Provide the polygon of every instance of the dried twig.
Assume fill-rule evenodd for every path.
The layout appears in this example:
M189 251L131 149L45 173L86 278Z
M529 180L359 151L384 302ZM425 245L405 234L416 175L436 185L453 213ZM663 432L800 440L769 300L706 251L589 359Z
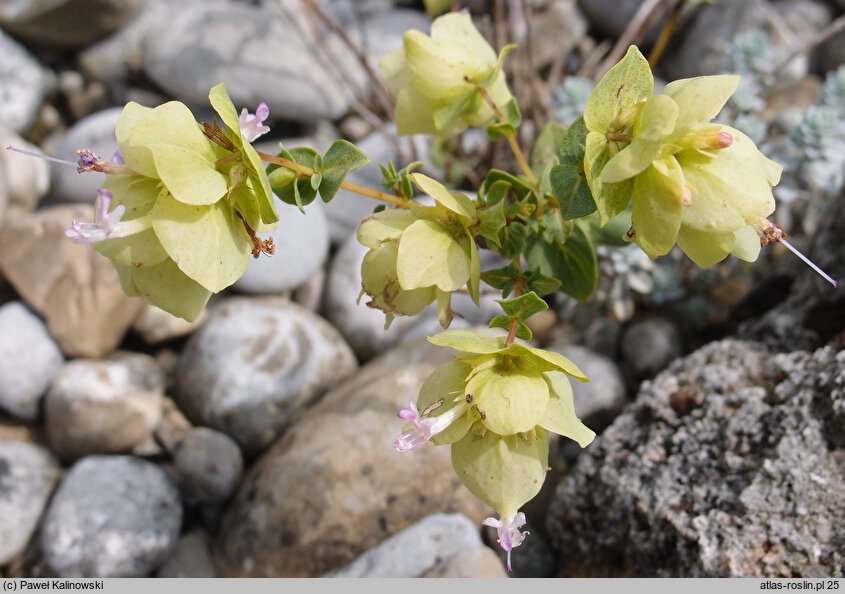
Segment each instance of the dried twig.
M769 71L775 73L781 72L795 59L800 56L808 53L833 36L840 32L845 31L845 15L842 15L830 23L808 42L791 53L782 61Z
M629 46L638 42L642 39L647 31L647 27L654 17L654 15L659 9L661 12L666 9L663 0L645 0L640 6L626 29L618 40L613 49L600 66L594 73L594 78L598 79L602 76L614 65L621 59Z

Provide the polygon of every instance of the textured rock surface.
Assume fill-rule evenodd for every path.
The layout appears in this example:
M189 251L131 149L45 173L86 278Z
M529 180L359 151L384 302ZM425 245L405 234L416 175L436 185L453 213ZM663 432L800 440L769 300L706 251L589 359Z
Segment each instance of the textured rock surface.
M0 30L0 53L3 57L0 67L0 80L2 87L0 94L0 125L17 132L24 131L32 121L41 102L44 89L43 76L39 65L26 49Z
M174 453L174 467L184 499L190 503L199 503L216 504L223 503L234 491L240 481L243 469L243 461L241 453L236 443L225 434L203 427L191 429L176 447Z
M208 91L217 82L226 82L236 107L248 107L252 110L261 101L267 102L273 118L302 120L335 119L344 114L350 106L350 96L336 85L320 58L321 54L302 38L293 24L286 20L270 18L268 13L254 6L216 2L198 2L187 5L176 13L160 13L161 19L144 40L142 61L145 72L159 85L181 100L197 106L206 106ZM339 65L361 81L360 67L327 35L326 43L333 46L344 63Z
M98 40L115 30L128 18L139 4L139 0L19 0L0 4L0 26L29 42L50 46L56 46L66 48L78 48Z
M43 322L19 302L13 302L0 307L0 409L22 419L31 421L37 418L42 396L63 364L63 358L57 346L48 333Z
M224 517L215 547L218 568L224 576L317 576L346 565L364 551L431 513L456 511L479 523L487 511L465 490L453 472L448 448L430 448L407 455L396 454L391 445L402 426L395 412L416 396L423 380L440 364L453 357L448 349L441 349L419 341L399 347L363 368L359 374L327 394L294 425L251 469Z
M150 438L161 417L164 377L155 360L146 355L135 353L121 353L105 361L75 360L67 363L56 377L45 399L44 407L48 440L53 450L64 460L73 460L91 454L103 454L124 452Z
M482 547L478 526L465 516L458 514L436 514L425 518L385 540L375 547L361 555L347 566L329 574L325 577L352 578L400 578L419 577L431 570L442 561L454 556L461 552L477 549Z
M184 411L195 423L216 428L235 439L249 455L270 444L290 420L291 416L322 393L354 372L357 366L353 353L336 330L320 317L282 298L238 298L228 300L210 311L207 323L192 336L183 354L178 374L178 399Z
M811 354L768 355L759 345L728 340L714 343L677 362L644 387L639 396L580 458L573 472L558 487L550 511L547 528L560 555L564 575L709 576L842 576L845 568L841 544L845 535L845 481L841 472L845 443L845 353L826 348Z
M116 271L109 261L87 246L74 245L63 235L71 220L92 220L94 210L89 206L55 206L11 222L0 230L0 271L10 282L25 301L45 318L51 335L56 339L64 353L71 356L99 357L113 351L143 307L143 301L124 296Z
M40 446L32 444L0 440L0 519L0 566L4 565L24 550L35 530L49 497L59 478L61 471L58 464L48 450Z
M122 456L91 456L82 460L69 470L51 502L42 527L40 543L45 562L52 572L61 577L144 577L161 565L177 544L182 518L182 509L178 491L163 471L153 464L135 458Z

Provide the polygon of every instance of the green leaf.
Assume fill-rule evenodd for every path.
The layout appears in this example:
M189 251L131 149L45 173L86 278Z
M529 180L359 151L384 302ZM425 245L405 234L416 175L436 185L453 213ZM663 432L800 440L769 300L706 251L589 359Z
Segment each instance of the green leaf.
M550 390L550 398L545 412L539 424L549 431L569 438L575 441L583 448L590 444L595 439L595 433L583 424L575 413L573 392L568 378L562 373L551 372L544 374Z
M548 304L532 291L509 300L497 300L507 316L513 318L523 321L540 312L548 309Z
M506 228L502 231L500 243L501 247L500 252L504 258L511 259L521 254L526 244L526 238L528 234L528 230L523 224L516 222L512 222L505 227Z
M510 331L512 320L510 317L503 315L496 315L487 326L491 328L501 328ZM515 336L520 339L528 341L532 339L533 334L530 328L525 324L521 322L518 322Z
M433 179L421 173L414 173L409 176L422 192L433 198L437 203L459 216L463 222L467 224L475 218L476 214L476 207L472 200L462 194L450 192L444 185Z
M539 423L545 411L549 397L549 390L542 374L512 367L507 370L495 367L478 372L467 382L466 393L473 396L485 427L501 435L509 435L530 431Z
M399 244L397 267L399 285L406 290L434 286L446 292L454 291L466 284L470 276L470 257L459 243L438 223L426 220L417 220L405 229Z
M452 464L459 478L473 495L494 509L503 517L513 516L524 504L538 494L543 484L548 464L548 439L546 431L540 427L528 433L503 437L491 431L487 431L480 435L473 430L469 431L464 438L452 445Z
M316 172L310 176L310 184L313 190L317 190L319 189L323 180L323 176L321 172Z
M501 352L505 348L502 344L504 340L503 338L482 337L469 330L447 330L428 338L429 342L437 346L441 346L448 347L461 352L477 354L491 354Z
M578 118L566 132L561 147L560 164L552 167L549 176L549 182L553 193L558 201L562 218L567 221L589 215L597 209L596 204L587 181L584 162L587 131L583 118Z
M557 279L561 282L561 290L579 300L585 300L593 293L597 284L598 274L596 254L591 241L581 224L576 221L572 234L564 245L550 244L537 237L532 237L526 246L525 256L531 270L537 270L545 276Z
M479 211L479 219L478 234L483 237L494 245L500 246L500 234L507 223L504 208L504 202L500 200L493 204L485 207Z
M599 82L588 100L585 108L584 119L589 130L603 134L609 131L619 116L624 114L638 103L652 96L654 87L653 78L648 62L635 45L631 46L622 60L610 69Z
M309 205L317 197L317 192L311 185L310 177L297 177L297 180L285 187L274 188L277 197L285 203L298 206L304 212L303 207ZM289 151L280 146L279 156L293 161L299 164L315 169L318 153L309 147L297 147ZM272 164L267 173L272 177L279 166Z
M537 178L541 177L544 170L550 165L556 165L559 161L559 155L562 145L567 134L567 128L556 122L553 121L546 124L534 145L531 155L531 163L532 171ZM579 119L583 125L583 119Z
M514 264L508 264L507 266L485 271L481 274L481 278L485 283L494 288L502 290L504 298L508 296L516 283L519 274L518 270Z
M532 193L532 188L527 182L507 172L496 169L491 169L483 181L478 191L480 196L484 198L485 203L490 204L494 203L488 196L495 185L499 182L505 182L513 191L518 202L522 200ZM502 198L501 189L498 189L496 195Z
M503 136L514 136L521 123L522 119L518 104L514 97L502 108L502 114L505 118L505 122L498 122L487 127L488 137L494 141Z
M195 321L200 315L212 293L189 277L178 268L172 259L168 259L156 266L134 269L133 280L139 292L147 301L165 311L190 322Z
M179 202L167 194L158 199L151 213L155 233L164 248L179 268L192 279L210 291L216 293L231 285L243 275L246 269L252 246L241 221L236 218L230 206L224 201L205 206L189 205Z
M348 174L352 171L370 163L369 157L354 145L346 140L336 140L325 154L322 169L322 183L318 185L321 198L326 203L330 202L337 192Z
M560 287L561 281L553 278L544 276L543 274L535 270L531 270L526 275L526 285L528 289L535 292L541 296L552 293Z
M243 147L243 139L240 130L240 124L236 110L224 83L220 82L210 90L208 98L212 107L220 117L227 128L237 135L237 144L239 149Z

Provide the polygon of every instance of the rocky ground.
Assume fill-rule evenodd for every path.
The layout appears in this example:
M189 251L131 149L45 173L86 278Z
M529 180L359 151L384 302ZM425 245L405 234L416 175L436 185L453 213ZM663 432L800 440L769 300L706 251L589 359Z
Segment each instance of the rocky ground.
M439 329L434 310L383 329L383 315L357 303L363 253L353 231L374 205L343 190L330 205L313 204L306 216L282 203L276 256L252 261L246 275L193 325L123 295L111 264L89 248L70 244L62 233L72 219L88 219L101 178L0 150L0 576L179 576L506 577L494 538L478 524L488 513L455 478L445 447L401 457L390 446L400 426L394 412L413 398L427 373L450 356L423 339ZM752 268L726 264L698 277L672 258L663 269L618 254L606 259L598 299L584 306L559 298L535 331L541 343L574 359L593 381L576 387L576 411L601 436L582 454L572 444L555 443L547 485L527 510L532 534L515 554L515 576L841 576L845 571L845 299L775 249ZM272 152L280 141L325 149L334 138L348 137L369 154L374 164L352 174L353 182L379 184L377 162L429 151L425 140L396 139L389 126L374 126L367 110L377 105L365 72L335 32L314 19L302 0L218 1L23 0L0 5L0 142L71 159L79 146L110 156L116 148L113 125L126 100L152 105L175 97L207 117L206 93L224 79L238 108L268 102L274 131L259 143ZM766 31L774 62L803 46L845 10L842 0L718 0L717 5L683 15L679 34L657 72L666 79L726 71L732 39L748 30ZM532 60L545 76L560 60L566 72L577 73L598 43L622 36L641 3L637 0L532 0ZM788 62L755 108L774 151L820 96L822 78L845 62L845 33ZM348 31L370 61L401 44L403 30L429 27L421 6L406 0L321 0L324 11ZM817 191L819 199L783 207L800 244L837 278L845 278L844 201ZM484 326L497 309L490 292L479 309L458 295L454 327ZM674 274L682 288L661 282L661 270ZM483 13L486 2L466 2ZM660 22L644 35L653 41Z

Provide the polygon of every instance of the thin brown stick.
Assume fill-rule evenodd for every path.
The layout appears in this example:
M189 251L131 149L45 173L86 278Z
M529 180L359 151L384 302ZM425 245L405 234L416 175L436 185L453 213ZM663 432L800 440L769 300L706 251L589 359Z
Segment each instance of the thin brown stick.
M539 184L520 146L516 139L514 134L505 134L514 156L524 175L528 178L529 182L535 189L539 187ZM490 96L486 89L478 85L478 89L482 98L491 108L500 123L506 124L507 121L502 112Z
M842 15L833 21L805 44L794 51L778 64L769 71L772 73L779 73L796 58L811 51L824 42L841 31L845 30L845 15Z
M384 110L388 113L392 113L394 106L393 99L378 74L374 72L366 56L341 26L328 16L314 0L305 0L309 8L318 19L329 29L336 34L346 47L350 50L362 67L370 80L377 96Z
M652 69L656 66L663 54L671 38L683 9L687 0L674 0L674 5L669 16L660 33L657 40L648 57L648 62Z
M643 30L654 12L664 7L663 0L645 0L640 6L624 32L615 45L610 53L601 64L595 74L595 78L599 79L614 65L621 59L629 46L641 40L645 33Z

